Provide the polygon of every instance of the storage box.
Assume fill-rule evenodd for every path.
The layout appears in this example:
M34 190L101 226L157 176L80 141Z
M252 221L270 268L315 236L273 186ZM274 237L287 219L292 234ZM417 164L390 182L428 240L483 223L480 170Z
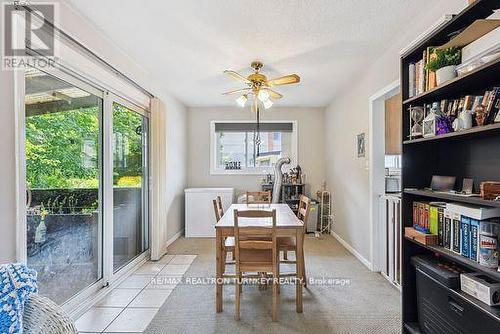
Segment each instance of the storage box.
M483 274L479 273L463 273L460 275L461 283L461 290L466 293L483 302L491 306L500 305L500 282L495 282Z
M447 203L446 208L448 210L455 213L478 220L483 220L498 217L500 217L500 208L489 208L473 206L468 206L461 204L451 203Z
M498 321L493 317L471 302L471 298L466 298L465 293L462 294L445 286L428 274L417 267L416 274L417 306L419 327L422 333L498 333Z
M420 232L416 230L412 227L405 227L405 237L412 239L422 244L427 245L436 245L438 242L438 236L434 234L427 234Z
M500 182L488 181L480 183L481 198L482 198L486 200L495 200L497 196L500 196Z
M462 48L462 62L465 63L470 60L477 56L486 52L499 45L500 37L500 27L495 29L484 35L473 42L467 45Z

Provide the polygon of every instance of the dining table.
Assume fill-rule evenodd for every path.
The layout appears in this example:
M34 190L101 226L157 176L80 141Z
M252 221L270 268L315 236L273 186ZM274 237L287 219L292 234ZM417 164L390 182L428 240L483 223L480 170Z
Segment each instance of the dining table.
M234 236L234 210L276 210L276 233L277 237L292 237L296 238L296 271L298 279L303 277L303 263L304 223L298 218L287 204L267 204L263 205L241 204L232 204L215 226L216 230L216 312L222 312L223 308L223 286L224 254L223 250L225 238ZM239 218L238 221L239 226L249 226L253 227L272 226L271 220L267 218ZM302 295L303 285L301 281L297 279L296 284L296 313L302 313L303 308Z

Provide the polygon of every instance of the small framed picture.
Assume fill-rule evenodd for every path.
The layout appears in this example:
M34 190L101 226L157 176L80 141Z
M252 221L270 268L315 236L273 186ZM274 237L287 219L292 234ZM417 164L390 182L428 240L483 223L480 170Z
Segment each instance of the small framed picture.
M365 157L365 133L360 133L362 134L358 134L356 139L357 155L359 157Z

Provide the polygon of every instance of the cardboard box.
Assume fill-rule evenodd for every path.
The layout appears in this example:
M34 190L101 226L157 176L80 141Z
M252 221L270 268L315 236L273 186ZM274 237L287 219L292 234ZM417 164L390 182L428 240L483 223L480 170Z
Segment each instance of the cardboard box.
M438 236L434 234L427 234L420 232L416 230L412 227L405 227L405 237L409 238L418 242L424 245L437 245L438 241Z

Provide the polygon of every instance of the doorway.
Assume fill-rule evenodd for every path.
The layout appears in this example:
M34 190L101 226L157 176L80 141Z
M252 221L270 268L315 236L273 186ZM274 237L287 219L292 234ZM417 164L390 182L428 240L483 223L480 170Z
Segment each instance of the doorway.
M56 69L45 71L34 68L25 69L18 83L20 98L24 99L23 110L19 116L20 153L19 164L21 170L19 184L20 193L26 192L26 207L20 210L20 261L24 261L38 272L39 292L71 311L106 285L112 284L146 258L149 248L149 112L123 98L87 83L69 72Z
M386 136L391 132L385 129L391 125L386 125L386 106L398 100L397 94L400 94L400 83L398 79L371 96L369 100L369 127L370 131L369 146L369 157L370 202L371 252L372 271L382 272L387 256L387 240L385 224L381 218L382 209L381 211L380 198L386 194L386 160L390 163L401 164L401 160L397 160L395 150L390 154L386 154L387 150L392 150L391 145L386 145ZM391 124L391 119L389 119L387 124ZM397 120L392 120L392 122L397 122Z

